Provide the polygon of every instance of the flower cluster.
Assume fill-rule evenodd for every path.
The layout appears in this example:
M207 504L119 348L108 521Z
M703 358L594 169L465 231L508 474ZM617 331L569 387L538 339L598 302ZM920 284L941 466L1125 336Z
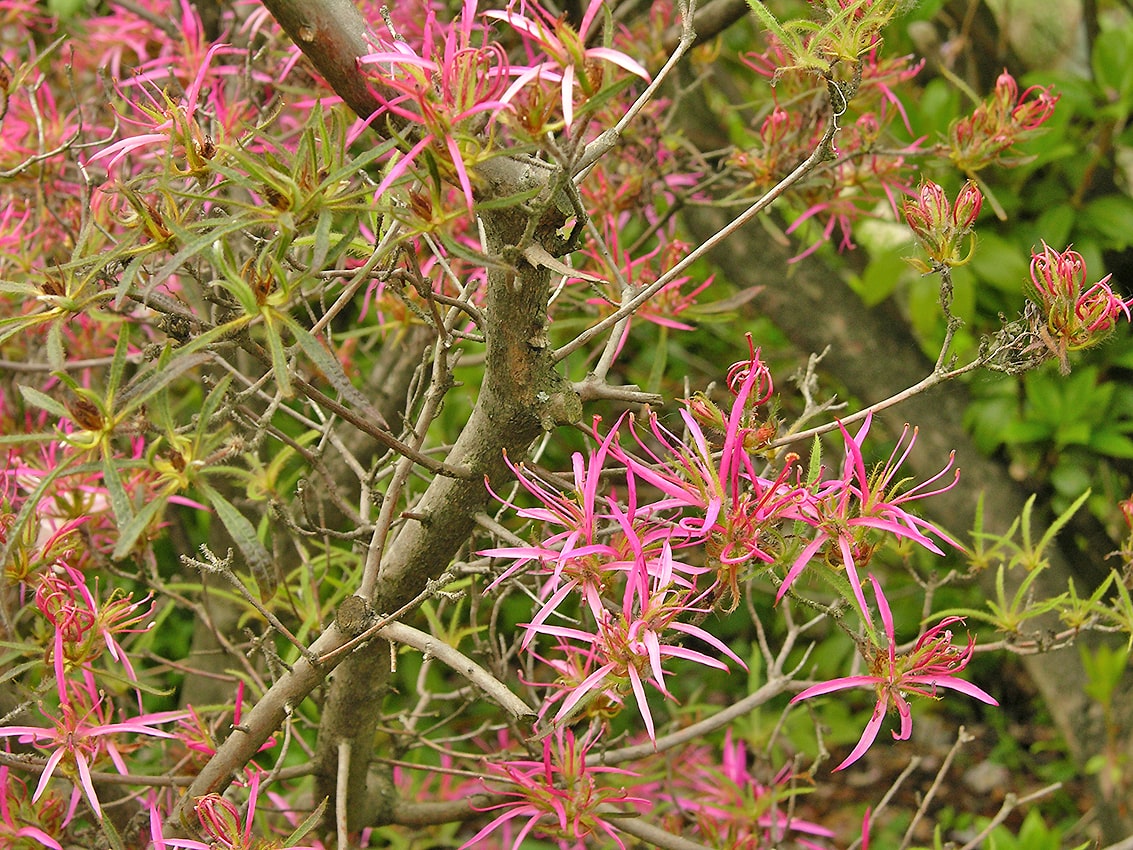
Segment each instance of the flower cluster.
M915 259L910 261L920 270L926 273L940 266L956 267L967 263L974 250L974 236L966 254L961 256L961 243L971 233L982 206L983 196L976 184L969 179L958 193L954 204L950 204L944 190L936 183L927 180L922 182L915 197L904 201L901 207L905 220L930 258L931 266Z
M735 399L725 412L702 396L688 402L680 414L686 437L676 435L651 414L646 435L640 432L632 418L622 418L588 457L574 455L575 492L561 495L523 467L513 467L519 481L543 506L513 509L556 529L538 544L487 549L484 554L513 561L492 587L534 561L543 575L539 609L528 625L523 647L530 648L538 634L553 638L564 659L550 665L562 675L549 688L543 712L557 704L553 723L569 722L582 713L601 720L632 693L651 739L656 734L643 686L650 684L668 697L666 664L682 660L722 669L724 656L743 666L733 651L690 619L723 598L732 610L738 604L740 581L762 571L782 574L776 599L781 599L808 568L821 570L826 580L849 599L867 624L872 620L860 577L882 538L908 540L935 554L943 554L933 537L955 545L945 534L909 511L911 503L951 488L958 479L950 463L933 478L909 488L900 471L917 438L908 428L886 463L869 472L861 451L871 423L868 417L855 436L841 428L846 454L838 473L803 482L792 455L776 477L759 475L755 466L766 439L766 424L758 409L770 399L774 387L757 349L751 348L750 358L733 365L727 380ZM624 468L625 502L599 492L599 482L609 458ZM558 625L572 598L579 602L586 620ZM717 658L682 644L685 638L694 637L719 653ZM637 448L632 452L620 442L621 432L627 429Z
M1050 87L1032 86L1020 93L1016 79L1005 70L998 78L993 93L968 116L954 121L948 131L951 161L964 173L972 174L994 164L1008 164L1003 155L1012 147L1030 138L1052 115L1059 98Z
M378 42L378 49L359 60L382 104L376 119L386 121L400 148L374 194L380 196L406 173L438 175L443 181L458 185L470 213L475 199L475 166L496 155L501 120L524 138L535 139L557 129L569 134L581 105L599 95L612 81L601 71L605 62L648 80L647 70L623 51L586 45L603 0L590 0L577 31L533 0L520 3L520 11L484 11L481 17L507 23L521 39L528 62L512 62L498 41L490 39L486 27L476 25L476 0L465 0L454 23L441 25L432 9L427 10L419 53L395 34ZM544 96L546 84L559 84L561 119ZM418 159L428 160L429 168L413 168ZM441 198L435 190L433 208Z
M642 65L623 51L608 47L587 45L593 36L595 20L604 8L603 0L589 0L576 31L561 17L551 13L534 0L523 0L519 5L528 15L509 10L484 12L487 17L507 22L525 41L531 61L526 67L515 66L508 72L516 78L505 95L507 100L525 88L534 85L538 87L545 81L560 84L561 112L564 132L570 134L578 107L576 91L581 93L583 101L593 99L610 81L603 70L605 63L610 63L633 75L649 81L649 74ZM539 130L528 120L528 129Z
M799 780L788 767L762 777L754 768L755 757L742 740L736 740L730 730L725 734L720 755L706 747L694 747L687 751L680 771L676 772L673 788L662 793L672 801L675 810L691 823L692 832L701 844L713 847L758 848L782 846L784 841L792 838L799 847L820 850L830 845L810 839L834 838L834 833L825 827L789 813L788 800L796 793L795 782Z
M913 78L924 65L910 56L886 57L874 46L855 60L861 75L853 100L854 115L840 118L841 129L834 140L839 154L835 161L817 170L816 177L798 187L797 214L788 232L818 233L816 240L794 259L800 260L828 242L835 241L840 251L854 248L853 227L861 220L875 216L886 207L896 212L899 198L912 193L910 182L914 167L906 160L919 151L923 139L897 139L903 133L894 127L898 118L910 135L908 116L892 88ZM816 82L815 76L790 70L793 59L780 40L770 36L764 52L743 54L742 61L761 77L773 80L775 87L757 132L752 133L748 146L732 155L729 162L738 173L749 178L757 191L767 191L809 154L821 137L824 128L811 111L785 108L780 104L811 100Z
M543 740L542 760L515 760L489 766L494 779L504 784L498 793L516 799L489 807L489 811L504 810L461 846L461 850L483 846L480 841L500 829L509 833L512 820L527 819L514 837L508 834L503 844L517 850L524 845L524 839L537 825L541 833L559 839L565 846L581 846L586 839L610 838L623 850L625 845L611 824L614 802L647 808L649 801L601 784L601 777L612 775L633 775L626 771L611 767L589 766L587 756L593 741L587 738L579 739L569 730L560 729Z
M474 47L475 1L466 0L457 25L441 27L432 8L427 13L420 56L402 39L395 38L360 60L363 68L373 79L382 102L382 115L400 136L407 128L417 126L408 151L392 165L374 193L379 196L409 170L418 157L428 149L431 161L443 167L442 176L457 181L470 211L475 198L469 167L492 153L493 132L485 125L509 106L503 96L510 65L500 45L494 42Z
M1028 294L1040 313L1033 329L1048 349L1058 359L1063 375L1069 372L1067 352L1089 348L1101 342L1111 334L1119 318L1131 319L1130 308L1133 304L1133 298L1121 299L1109 286L1110 274L1091 285L1087 285L1087 272L1085 260L1079 253L1068 248L1061 253L1043 243L1042 250L1032 253Z

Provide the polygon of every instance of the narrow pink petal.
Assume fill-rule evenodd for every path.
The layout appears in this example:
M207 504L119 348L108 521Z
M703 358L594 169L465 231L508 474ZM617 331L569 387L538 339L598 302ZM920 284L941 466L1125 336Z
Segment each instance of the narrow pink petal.
M449 136L445 138L445 143L448 150L462 190L466 200L466 205L469 212L473 211L474 197L470 179L465 166L460 150L453 137Z
M872 583L875 597L877 601L879 611L889 646L890 659L892 660L894 656L895 644L895 628L891 610L887 600L879 584L874 576L870 575L869 579Z
M573 65L568 65L563 72L561 88L562 100L562 108L566 127L568 131L573 124L574 118L573 99L574 69Z
M897 708L900 721L900 729L893 732L893 736L895 740L907 740L911 737L912 727L911 707L906 699L903 698L899 693L895 693L893 697Z
M664 654L671 657L682 658L706 666L725 671L729 669L725 663L713 657L686 647L667 645L665 648Z
M850 542L845 535L839 534L839 545L842 555L847 577L863 618L867 624L872 624L872 619L870 611L865 599L861 581L858 575Z
M669 627L674 630L694 636L704 641L730 657L745 670L749 669L744 661L725 644L705 630L692 624L677 621L670 623Z
M805 689L793 697L790 702L793 704L805 699L841 690L859 687L866 687L873 688L883 680L873 676L859 675L839 678L813 685Z
M571 710L584 696L603 682L613 667L609 663L601 666L576 687L564 701L556 715L555 720L560 721L569 716Z
M75 751L75 759L79 777L79 782L84 791L90 805L98 818L102 817L101 809L97 795L94 788L92 779L88 765L84 756Z
M35 827L25 826L15 832L15 836L33 838L45 846L57 850L63 850L62 846L56 841L41 830Z
M909 676L903 678L902 682L908 682L912 684L925 684L954 690L979 700L989 705L998 706L998 701L984 690L968 681L949 676Z
M434 139L431 134L421 139L416 145L395 164L374 192L374 197L379 197L392 186L392 184L406 172L418 154Z
M820 532L802 551L786 575L776 595L775 603L778 603L794 581L798 577L814 555L829 538L825 532Z
M879 700L869 721L866 726L858 743L853 750L842 763L837 766L833 771L840 771L856 761L873 745L881 726L886 712L886 703Z
M643 685L635 667L631 666L628 669L628 673L638 706L639 710L644 721L649 739L656 745L656 739L653 721L646 697Z
M596 57L607 60L623 69L648 81L651 79L647 70L640 64L627 55L614 49L598 47L586 50L586 57Z
M667 696L671 696L664 683L664 673L661 663L661 656L659 640L655 632L649 631L644 634L642 639L648 655L655 685Z
M66 754L66 750L61 747L51 753L46 762L35 790L32 799L33 804L39 800L53 774L54 770L62 759Z
M458 850L466 850L480 845L481 840L488 837L492 833L499 827L523 813L518 806L500 815L486 825L470 839L458 848Z

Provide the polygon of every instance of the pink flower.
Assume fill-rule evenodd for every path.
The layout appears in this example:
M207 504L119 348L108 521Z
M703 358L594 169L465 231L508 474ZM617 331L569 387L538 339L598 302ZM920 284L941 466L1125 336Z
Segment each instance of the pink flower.
M118 635L148 631L149 626L138 626L152 614L152 600L148 597L134 603L129 594L122 595L115 590L105 602L100 602L87 586L85 576L79 571L65 564L42 575L35 599L39 610L55 629L52 656L58 688L63 689L68 668L80 668L90 680L89 666L106 653L124 668L129 679L136 682L137 677L128 656L118 641ZM61 689L61 698L66 699Z
M324 850L320 842L308 845L295 844L304 836L298 830L283 840L266 841L262 830L257 830L254 821L260 796L261 774L251 771L246 783L249 791L244 813L230 800L213 792L196 799L194 809L199 819L202 835L208 839L208 843L192 839L163 837L163 823L166 816L155 804L150 804L151 836L155 850L163 850L167 847L185 848L185 850L255 850L269 846L281 850Z
M670 632L697 638L746 669L746 664L723 642L699 626L679 620L679 616L694 611L691 593L674 582L674 564L670 548L666 542L660 556L648 564L636 563L627 578L620 613L603 613L594 630L541 623L522 624L532 631L579 643L581 647L565 644L573 652L582 653L594 665L592 673L564 698L555 717L556 724L568 722L576 706L611 688L619 695L629 690L633 693L650 739L655 741L655 730L644 687L647 682L672 699L665 683L665 659L680 658L725 671L729 667L720 659L668 640Z
M633 775L627 771L609 767L587 766L586 758L591 741L585 738L577 740L571 730L560 729L543 740L543 760L516 760L488 765L488 769L509 785L499 792L516 800L488 808L505 810L461 846L460 850L480 846L480 841L518 818L527 820L513 840L508 836L512 850L518 850L532 831L578 846L590 837L611 839L623 850L625 846L610 821L609 805L617 801L640 809L649 807L649 800L629 796L625 790L601 785L600 776Z
M91 767L99 758L108 757L121 775L132 773L122 756L115 738L119 733L164 738L175 738L173 734L154 727L159 724L175 721L185 716L185 712L171 711L138 715L122 722L110 722L112 709L103 709L101 696L94 698L85 691L79 690L60 706L61 717L44 716L52 723L53 727L15 726L0 727L0 737L16 737L19 742L51 750L32 798L33 802L41 797L56 769L65 759L68 763L66 774L76 777L76 786L72 799L73 804L81 790L96 815L101 816L101 810L91 775Z
M919 637L908 653L897 653L892 613L877 580L871 574L870 579L884 628L886 646L874 648L868 659L871 674L845 677L807 687L791 700L792 704L808 698L850 688L865 687L874 689L878 697L872 716L855 748L835 770L842 770L860 758L874 742L887 712L892 708L896 710L900 719L900 729L892 733L896 740L908 740L912 728L911 707L906 697L911 694L938 699L937 688L955 690L994 706L998 705L997 701L978 686L956 677L966 668L974 649L974 642L970 636L966 648L954 646L949 625L964 621L959 617L947 617Z
M603 0L589 0L577 32L560 17L556 17L533 0L521 0L520 7L530 15L509 11L486 11L484 16L507 22L524 38L532 52L533 64L528 67L511 69L516 79L501 98L509 102L525 87L545 81L560 81L562 112L567 131L573 125L575 114L575 88L580 89L584 98L590 98L600 90L602 81L601 62L609 62L634 75L649 81L649 74L642 65L622 51L606 47L587 47L591 26L603 6Z
M622 228L614 216L607 216L602 226L608 254L592 244L581 252L588 255L588 268L611 281L606 287L608 295L588 299L586 303L601 308L614 306L627 295L632 295L648 287L684 257L690 246L662 231L657 245L650 251L639 251L633 255L621 245ZM695 327L677 318L696 307L698 296L713 284L714 274L697 283L688 275L680 275L664 286L634 314L634 318L675 330L692 331ZM631 322L626 322L615 353L620 353L629 336ZM617 274L609 274L607 256L617 267ZM601 285L588 277L573 280L587 280L592 290ZM629 283L630 292L622 292L622 283Z
M50 823L60 806L43 806L48 811L35 811L28 804L28 793L23 781L10 775L8 766L4 765L0 767L0 846L7 848L30 846L33 841L53 850L63 850L62 846L46 831L39 826L53 826L61 831L63 823ZM21 842L21 838L30 840Z
M867 472L861 449L873 421L870 413L854 438L839 424L847 450L841 477L820 482L817 486L814 499L806 503L807 513L803 519L818 530L817 536L805 546L784 578L775 599L779 601L808 564L823 550L833 547L832 557L840 557L860 612L868 623L870 618L859 575L859 567L869 562L877 543L869 539L870 530L912 541L936 554L944 554L928 534L934 534L956 548L963 548L930 523L909 512L904 505L951 489L959 479L959 472L955 470L951 482L936 489L929 489L952 469L954 454L943 469L930 479L903 492L899 491L905 480L896 476L915 444L918 430L906 427L887 462L872 474Z

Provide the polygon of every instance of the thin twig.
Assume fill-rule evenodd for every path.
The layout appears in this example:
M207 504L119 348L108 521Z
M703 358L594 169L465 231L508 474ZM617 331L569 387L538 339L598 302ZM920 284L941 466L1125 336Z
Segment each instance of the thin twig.
M983 830L975 837L961 848L961 850L975 850L975 848L982 847L984 842L993 830L1005 821L1016 808L1048 795L1062 788L1062 782L1056 782L1022 798L1018 798L1014 793L1007 793L1000 809ZM1106 850L1130 850L1133 846L1133 839L1129 839Z
M468 680L516 718L535 716L535 711L518 697L504 684L489 673L485 669L449 644L427 633L402 623L392 623L379 629L376 636L395 642L410 646L440 661Z
M336 779L337 785L335 798L335 817L337 846L338 850L346 850L350 847L348 832L348 817L347 813L351 747L351 740L341 740L338 746L338 766Z
M693 28L693 17L696 5L694 0L682 9L682 32L681 37L674 51L646 89L634 102L615 126L605 131L586 146L576 167L576 183L580 181L594 164L617 144L623 131L638 114L654 97L656 93L680 60L696 40Z
M638 817L611 817L612 814L621 814L618 810L612 808L608 811L602 806L603 813L612 820L615 827L620 831L633 836L664 850L713 850L709 846L673 834Z
M918 756L914 756L909 762L892 784L871 812L866 829L873 825L882 811L887 807L899 789L913 772L920 766L922 759ZM861 836L849 845L848 850L856 850L862 843Z
M962 725L958 731L956 741L949 751L937 773L934 781L922 800L910 823L901 843L899 850L903 850L911 843L916 828L941 785L951 765L962 746L970 741L974 740L974 736L968 733Z
M984 366L985 358L980 358L960 367L944 372L934 371L916 384L888 398L867 407L842 419L806 430L786 435L770 442L766 448L774 449L792 443L811 439L839 428L839 424L846 426L864 419L872 413L876 413L898 404L943 382L953 379Z
M627 302L554 352L552 358L553 362L559 362L634 312L654 295L678 277L688 268L743 226L766 209L796 183L803 179L830 155L833 140L838 128L837 118L832 115L822 138L810 155L787 176L727 225L689 253L669 270Z

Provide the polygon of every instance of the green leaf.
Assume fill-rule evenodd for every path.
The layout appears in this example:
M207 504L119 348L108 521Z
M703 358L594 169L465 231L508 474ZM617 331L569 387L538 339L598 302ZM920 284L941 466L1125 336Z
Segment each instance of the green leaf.
M289 399L294 393L290 377L290 369L279 326L284 315L270 307L264 306L261 311L264 321L264 326L273 369L277 385L282 396Z
M820 478L822 469L821 456L821 444L820 439L816 436L813 441L808 468L807 479L808 484L815 484Z
M1041 554L1049 545L1057 534L1069 521L1072 517L1087 500L1091 494L1091 490L1087 488L1070 506L1051 522L1035 548L1037 553ZM1028 506L1032 505L1035 497L1033 495L1027 502Z
M36 389L25 385L19 385L18 389L25 402L30 405L43 410L56 417L69 420L71 415L67 408L55 399Z
M338 359L317 338L290 316L280 314L281 318L303 352L327 379L344 400L377 422L384 422L383 418L362 392L351 383Z
M312 254L308 264L312 270L318 270L323 268L329 251L333 220L333 215L330 210L324 209L319 213L314 233L314 244Z
M46 347L46 355L48 364L55 370L62 370L65 364L66 354L62 336L63 322L57 320L51 322L47 330Z
M197 485L234 541L244 558L264 600L270 599L278 588L271 555L261 542L252 523L241 513L220 493L205 481L198 481Z
M995 233L980 233L977 249L971 262L971 268L981 281L1013 296L1021 292L1024 283L1028 278L1028 262L1023 252L1015 245ZM1051 244L1063 244L1060 240L1056 240Z
M111 556L112 560L120 560L126 557L133 548L139 537L150 525L153 520L162 512L168 502L165 498L152 498L130 520L119 528L119 536Z
M1104 241L1103 245L1106 249L1123 250L1133 244L1133 198L1122 194L1109 194L1096 199L1087 204L1079 214L1079 223L1097 233Z
M1088 447L1095 452L1112 457L1126 459L1133 458L1133 440L1122 434L1107 430L1093 433L1087 442Z
M185 373L212 360L210 355L200 352L174 356L170 358L165 355L173 350L167 348L153 365L135 378L121 395L119 414L126 412L141 405Z
M322 818L329 801L329 797L325 797L316 808L283 842L285 846L291 846L296 844L319 824Z
M225 237L246 227L248 223L243 217L235 217L231 219L206 219L204 233L195 236L169 221L168 225L183 246L163 265L156 270L147 282L147 291L161 284L177 271L186 260L210 248L218 241L224 241Z
M129 524L133 517L133 511L117 466L110 454L104 454L102 461L102 477L107 490L108 497L115 519L116 526L120 528Z
M121 384L128 362L130 332L131 326L127 323L122 323L118 329L118 336L113 357L108 374L105 398L107 407L114 410L114 399Z
M1108 89L1107 95L1116 94L1120 99L1127 113L1133 100L1133 51L1128 28L1114 28L1102 32L1095 41L1091 57L1091 61L1095 82L1103 91Z

